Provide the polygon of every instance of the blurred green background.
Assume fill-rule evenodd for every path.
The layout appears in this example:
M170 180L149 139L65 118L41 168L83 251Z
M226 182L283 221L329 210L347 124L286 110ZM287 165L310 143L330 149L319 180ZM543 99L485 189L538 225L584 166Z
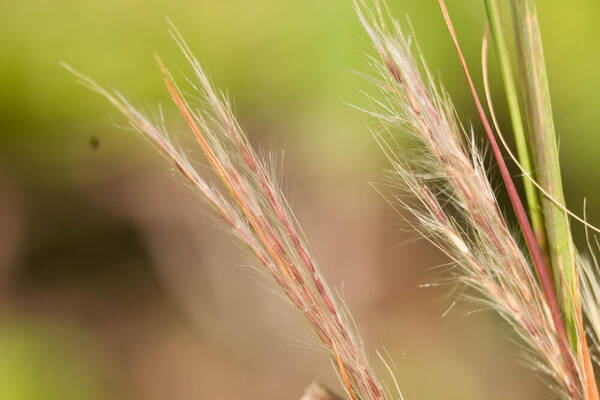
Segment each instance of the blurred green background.
M385 163L365 128L370 118L347 105L367 106L362 90L369 90L367 55L372 51L348 0L307 1L255 0L184 1L132 0L4 0L0 1L0 335L0 400L63 399L300 398L305 385L317 378L340 390L327 358L315 348L304 323L267 288L268 281L249 268L235 245L211 225L202 205L190 195L145 142L119 126L125 122L103 99L75 84L73 77L58 65L62 59L106 85L118 89L149 111L163 104L174 130L181 129L151 54L157 51L177 77L190 72L167 32L167 16L178 27L217 85L230 93L241 122L255 144L280 156L285 149L284 185L329 281L343 292L371 349L386 348L395 362L397 378L408 399L486 399L546 398L545 386L519 362L518 348L492 313L467 314L472 307L463 305L441 318L453 298L448 288L422 289L419 284L439 279L440 271L430 269L446 260L404 228L367 183L379 178ZM569 207L581 214L583 198L587 196L590 222L600 224L598 175L600 108L599 1L574 0L565 2L538 1ZM402 19L408 14L430 66L449 90L463 119L479 125L435 0L389 0L393 12ZM480 83L479 51L484 22L482 0L447 0L474 75ZM501 88L494 76L495 101L503 115Z

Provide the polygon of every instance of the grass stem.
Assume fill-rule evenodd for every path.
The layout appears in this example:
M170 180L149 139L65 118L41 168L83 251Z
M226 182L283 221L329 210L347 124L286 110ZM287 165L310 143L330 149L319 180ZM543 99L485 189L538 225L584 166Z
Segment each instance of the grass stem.
M530 176L534 176L526 132L519 102L518 94L510 60L510 54L501 17L501 11L498 0L485 0L486 9L496 53L512 126L519 162L523 168ZM547 243L543 217L540 206L539 193L529 178L526 174L523 178L524 189L533 230L542 252L546 252Z

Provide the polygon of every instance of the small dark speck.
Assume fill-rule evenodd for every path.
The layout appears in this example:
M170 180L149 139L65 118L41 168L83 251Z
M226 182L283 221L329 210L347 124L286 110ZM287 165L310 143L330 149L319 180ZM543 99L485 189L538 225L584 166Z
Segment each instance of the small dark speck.
M91 136L89 139L89 145L91 149L95 151L96 150L99 148L100 142L98 138L94 136Z

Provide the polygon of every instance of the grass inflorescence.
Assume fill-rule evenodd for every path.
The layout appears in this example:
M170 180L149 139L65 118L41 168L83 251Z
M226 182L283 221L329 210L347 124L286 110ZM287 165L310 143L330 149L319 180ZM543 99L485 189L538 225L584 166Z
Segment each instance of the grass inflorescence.
M444 0L438 1L488 140L520 230L511 230L488 177L485 157L477 146L473 130L461 122L448 93L434 78L413 42L381 0L355 0L355 10L376 51L371 59L378 95L368 97L372 106L367 111L376 121L371 131L390 165L385 181L374 187L414 229L449 256L456 267L451 270L456 279L472 289L470 297L497 311L523 342L532 367L548 376L557 395L576 400L598 399L591 354L600 344L600 287L597 264L590 243L591 262L576 251L571 234L570 216L597 230L565 208L556 139L540 34L534 0L515 0L508 3L485 0L489 24L484 37L482 55L485 92L493 125L489 121L472 79ZM345 307L325 282L291 209L267 163L257 155L237 121L225 94L215 90L185 41L171 23L171 35L192 67L195 76L187 82L198 102L185 95L159 57L154 55L170 96L209 165L209 171L200 170L166 130L162 119L157 125L129 103L119 92L110 91L65 64L83 85L107 98L128 120L133 128L151 140L211 207L237 239L245 245L297 309L302 313L331 357L349 400L369 400L403 398L397 383L393 392L374 373L355 325ZM494 114L488 82L487 48L490 32L496 53L517 149L516 157L508 147ZM503 157L507 152L523 173L525 202L521 198ZM338 398L318 385L311 385L304 398ZM592 340L589 346L585 334L589 324Z

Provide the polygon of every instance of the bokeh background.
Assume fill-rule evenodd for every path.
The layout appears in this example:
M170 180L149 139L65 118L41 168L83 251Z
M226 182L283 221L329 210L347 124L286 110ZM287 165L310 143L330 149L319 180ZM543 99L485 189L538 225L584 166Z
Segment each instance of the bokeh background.
M367 183L381 178L385 163L365 128L370 119L347 104L368 105L360 91L368 89L366 58L371 49L348 0L306 1L248 0L0 0L0 400L103 399L299 399L308 382L316 378L341 391L326 355L314 350L313 340L300 317L280 299L269 280L251 268L230 239L212 226L203 204L193 197L144 140L121 128L125 121L103 99L75 84L72 76L58 66L62 59L152 111L162 102L173 130L182 130L151 54L156 50L176 75L190 71L167 33L166 16L177 25L218 86L227 89L254 144L284 159L283 178L286 190L328 280L342 292L360 326L369 349L385 349L395 362L395 373L407 399L523 399L546 398L545 386L520 363L518 348L492 312L469 313L475 308L463 303L444 315L454 296L450 287L421 288L421 284L438 281L444 272L436 267L446 259L406 229ZM580 213L587 196L590 222L600 224L599 150L600 65L599 38L600 3L596 0L540 1L539 5L569 207ZM389 0L397 17L409 16L431 68L439 74L465 121L478 121L435 0ZM481 0L447 0L477 81L484 14ZM502 105L501 89L495 77L496 104Z

